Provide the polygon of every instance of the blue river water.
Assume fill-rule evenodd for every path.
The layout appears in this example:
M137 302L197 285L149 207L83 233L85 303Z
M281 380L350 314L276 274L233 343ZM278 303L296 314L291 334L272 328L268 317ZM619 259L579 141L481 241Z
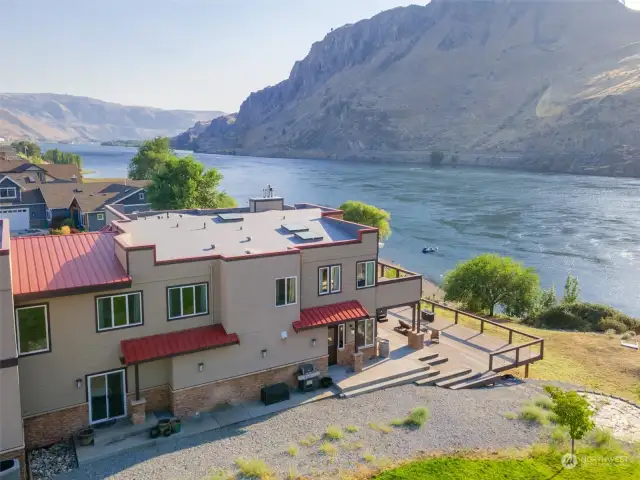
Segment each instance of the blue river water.
M632 179L532 173L478 168L438 168L412 163L381 163L265 158L196 154L196 158L208 166L218 168L224 176L223 188L243 206L251 196L257 196L268 183L287 203L306 202L335 206L348 199L360 200L388 210L392 220L392 234L379 254L439 282L443 274L458 262L484 252L493 252L510 256L536 269L544 286L554 284L560 295L568 272L579 277L583 299L612 305L632 315L640 316L640 276L637 269L640 261L640 179ZM85 169L95 171L89 176L108 177L126 177L127 165L137 149L91 145L42 144L43 149L55 148L83 155ZM438 253L425 255L421 253L423 246L438 246Z

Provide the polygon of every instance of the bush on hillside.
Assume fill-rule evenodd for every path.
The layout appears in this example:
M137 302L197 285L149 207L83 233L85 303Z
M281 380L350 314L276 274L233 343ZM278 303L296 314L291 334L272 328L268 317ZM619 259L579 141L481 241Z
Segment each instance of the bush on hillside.
M585 331L605 331L609 329L613 329L620 333L630 330L640 331L640 321L608 306L583 302L577 302L570 304L562 304L554 306L534 316L531 316L524 320L525 323L536 327L554 329Z

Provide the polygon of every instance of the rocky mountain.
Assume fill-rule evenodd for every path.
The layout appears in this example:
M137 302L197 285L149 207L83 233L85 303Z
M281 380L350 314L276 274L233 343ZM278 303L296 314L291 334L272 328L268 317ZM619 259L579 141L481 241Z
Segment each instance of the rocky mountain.
M85 97L53 94L36 94L0 93L0 137L15 139L29 138L41 141L104 141L117 139L134 140L147 139L156 136L174 136L198 121L211 119L223 114L223 112L211 111L165 110L150 107L126 106Z
M640 13L628 9L616 0L434 0L427 5L392 9L365 20L333 30L321 41L313 44L307 56L294 64L288 79L250 95L242 104L237 114L216 118L202 131L202 125L174 139L177 146L201 151L273 156L425 160L434 148L458 155L458 162L557 171L640 176Z

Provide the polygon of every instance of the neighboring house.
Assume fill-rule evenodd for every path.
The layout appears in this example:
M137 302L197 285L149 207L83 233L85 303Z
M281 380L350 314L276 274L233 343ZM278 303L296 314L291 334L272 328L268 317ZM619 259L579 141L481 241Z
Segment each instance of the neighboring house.
M420 275L378 281L378 229L343 221L341 211L304 204L289 206L280 198L250 199L250 207L222 210L137 213L125 216L109 206L104 208L109 224L100 232L60 236L37 236L10 239L4 222L0 255L1 384L0 455L19 457L25 449L46 445L71 436L81 428L128 416L135 422L144 418L144 411L168 411L183 418L226 404L259 399L261 387L283 381L295 388L301 364L311 364L324 375L331 364L361 366L363 359L376 355L376 313L382 309L407 305L418 311L423 280Z
M84 183L80 169L74 164L32 164L21 159L7 160L0 159L0 218L9 218L12 232L38 228L47 228L54 219L59 220L72 217L76 226L95 232L105 226L104 206L110 204L122 206L121 210L125 213L149 210L144 188L149 182L127 180L122 183L107 182L93 183Z

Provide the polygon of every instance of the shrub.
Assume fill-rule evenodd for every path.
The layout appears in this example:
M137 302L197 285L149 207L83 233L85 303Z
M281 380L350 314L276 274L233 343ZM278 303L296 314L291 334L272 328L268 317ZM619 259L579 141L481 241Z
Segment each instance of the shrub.
M404 425L409 426L422 427L429 417L429 410L425 407L415 407L404 420Z
M347 450L352 451L350 450L355 450L363 448L363 443L361 442L351 442L347 443L343 443L343 447Z
M534 405L548 411L552 409L553 405L553 401L549 397L545 396L539 396L534 399Z
M265 480L275 478L275 473L266 463L258 459L249 460L241 459L237 459L235 462L244 477Z
M632 332L628 331L630 332L625 332L620 338L623 340L629 340L633 338L634 338L635 335L634 332Z
M341 428L337 426L332 426L328 427L325 433L325 437L331 440L339 440L343 438L344 434Z
M372 423L368 424L370 428L376 431L379 431L383 433L390 433L392 430L392 428L388 426L376 424L378 423Z
M370 453L368 453L363 456L364 460L368 463L373 463L376 461L376 457L372 454Z
M61 226L60 228L51 230L50 233L56 235L68 235L72 232L69 226Z
M549 415L547 411L535 405L525 405L521 410L519 415L521 419L533 423L537 423L541 425L549 424Z
M354 433L359 431L359 427L354 425L347 425L345 428L345 430L349 433Z
M64 218L66 219L62 220L61 225L62 226L74 227L74 221L70 218Z
M558 426L551 432L551 444L559 447L563 446L569 439L569 432L567 427L562 426Z
M628 330L627 326L619 320L613 317L606 317L601 319L598 323L598 329L606 332L612 329L616 333L623 333Z
M324 442L320 448L321 452L326 455L332 457L336 455L338 450L337 446L335 444L328 442Z
M287 453L292 457L297 455L298 453L298 449L296 445L292 444L290 444L288 448Z
M300 444L304 446L310 446L316 443L320 440L320 437L314 435L310 435L299 441Z
M617 333L616 330L612 329L609 329L605 331L605 334L610 338L611 338L615 337Z
M608 306L583 302L576 302L569 304L561 304L548 309L537 315L526 318L524 323L537 327L542 328L584 331L605 331L609 329L613 329L620 333L629 330L640 331L640 320L629 316L613 308Z
M613 436L610 430L602 429L595 429L590 432L588 437L588 441L598 448L612 446L615 442Z

